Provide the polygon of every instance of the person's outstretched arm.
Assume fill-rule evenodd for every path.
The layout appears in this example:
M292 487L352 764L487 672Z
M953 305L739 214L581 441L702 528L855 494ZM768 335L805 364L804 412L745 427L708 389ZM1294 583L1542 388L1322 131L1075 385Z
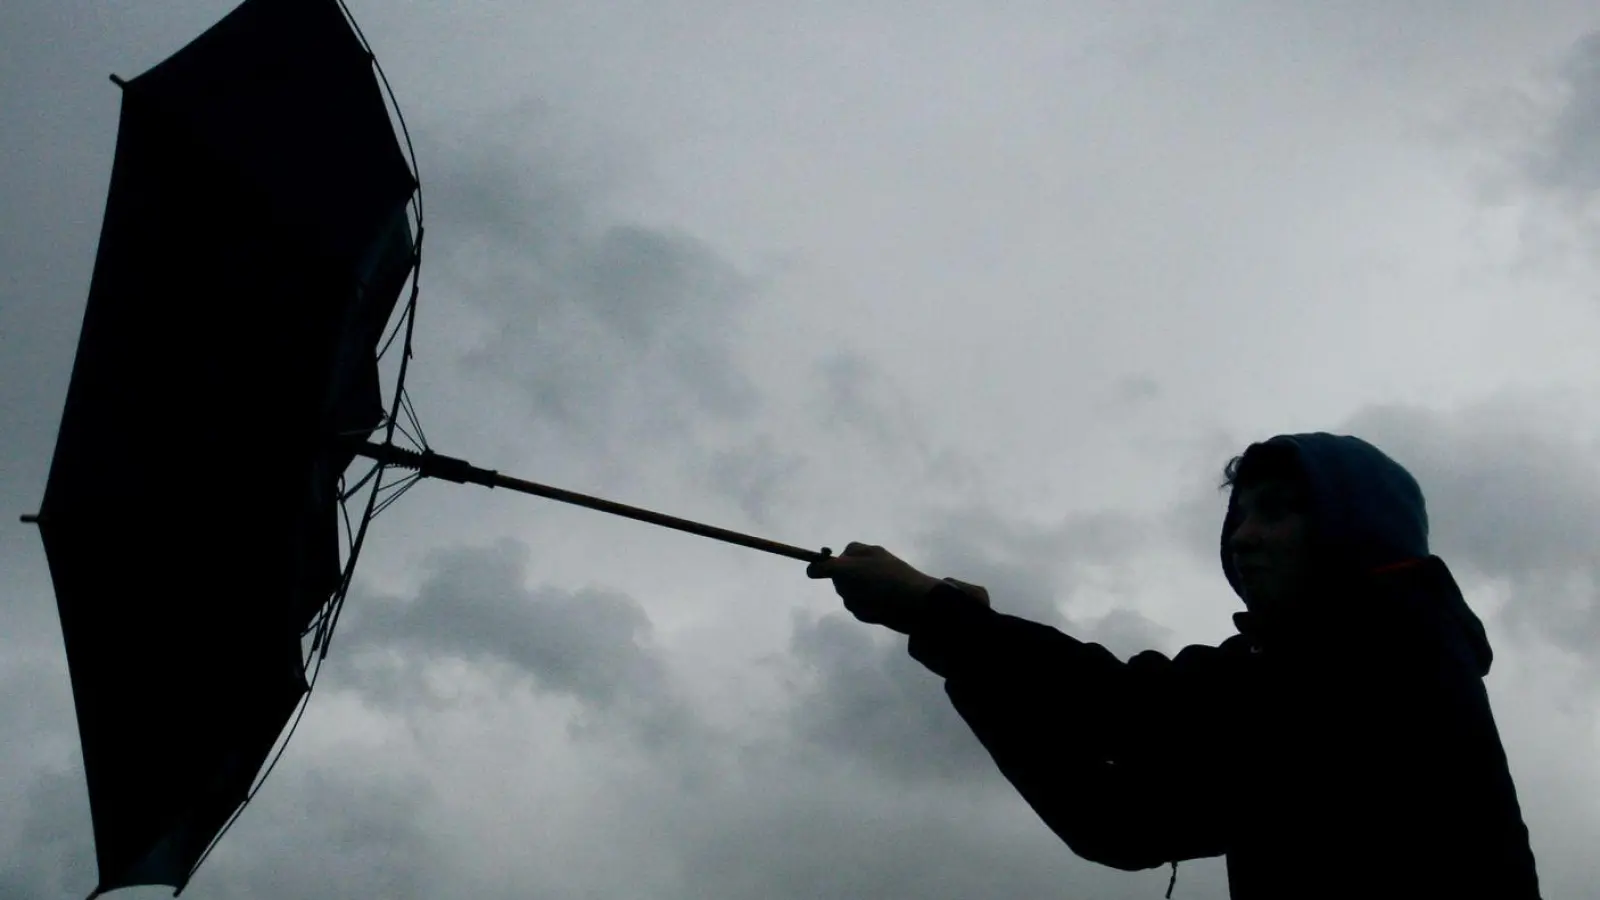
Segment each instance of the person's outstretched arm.
M1004 773L1055 833L1083 858L1127 871L1188 859L1226 853L1232 813L1229 775L1239 760L1227 719L1237 708L1228 658L1240 645L1187 648L1173 660L1151 651L1123 663L1102 646L1078 641L1048 626L993 612L982 589L928 576L878 546L852 542L840 556L810 563L807 577L831 579L846 608L858 619L909 635L911 655L946 680L947 694Z
M1192 645L1172 658L1150 650L1124 662L1100 645L1079 641L1052 627L996 612L953 585L934 587L910 631L910 655L944 678L947 695L1004 774L1048 826L1081 858L1123 870L1147 869L1182 860L1223 855L1228 847L1230 808L1227 773L1237 761L1226 722L1231 712L1225 658L1233 649Z

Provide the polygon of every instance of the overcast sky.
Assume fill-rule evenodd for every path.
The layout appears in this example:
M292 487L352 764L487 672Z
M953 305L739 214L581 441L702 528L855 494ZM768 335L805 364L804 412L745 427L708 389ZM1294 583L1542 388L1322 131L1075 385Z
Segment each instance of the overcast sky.
M492 468L814 547L879 542L929 572L987 585L996 605L1128 652L1225 639L1238 606L1217 565L1220 467L1248 443L1283 431L1326 430L1365 436L1411 468L1428 494L1435 544L1488 626L1497 657L1487 680L1549 898L1587 896L1600 837L1600 360L1600 205L1600 14L1582 2L1259 3L957 2L353 3L415 134L430 224L412 389L433 446ZM1169 872L1121 873L1075 859L1013 794L901 641L852 621L798 563L512 494L426 483L377 521L329 667L286 759L185 895L207 898L803 898L1158 897ZM140 74L226 13L226 0L8 0L0 6L0 803L0 897L37 900L86 894L95 882L90 819L52 589L36 531L15 521L41 499L98 237L117 126L118 93L105 76ZM1220 860L1183 865L1174 898L1226 897Z

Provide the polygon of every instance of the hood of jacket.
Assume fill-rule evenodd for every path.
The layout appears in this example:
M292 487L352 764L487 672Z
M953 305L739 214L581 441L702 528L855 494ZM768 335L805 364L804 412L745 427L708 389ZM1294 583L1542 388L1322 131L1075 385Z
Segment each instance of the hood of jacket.
M1487 672L1493 656L1481 620L1470 610L1441 560L1429 554L1427 507L1420 487L1409 471L1373 445L1357 437L1320 432L1277 435L1264 443L1289 446L1303 476L1308 495L1312 553L1330 589L1326 601L1337 604L1354 593L1381 595L1378 582L1406 584L1409 594L1425 594L1407 598L1436 625L1448 630L1453 643L1462 644L1481 674ZM1242 600L1244 595L1229 545L1230 537L1241 521L1234 491L1222 527L1220 554L1224 573ZM1266 630L1258 613L1251 611L1234 616L1242 632ZM1435 570L1431 576L1417 577L1418 570ZM1321 611L1337 616L1338 609Z

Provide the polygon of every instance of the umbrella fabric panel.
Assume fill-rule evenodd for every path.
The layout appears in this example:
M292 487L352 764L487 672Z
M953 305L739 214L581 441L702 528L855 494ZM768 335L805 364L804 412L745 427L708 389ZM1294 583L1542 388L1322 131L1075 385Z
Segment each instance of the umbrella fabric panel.
M331 440L339 432L367 433L382 420L374 349L410 268L413 249L403 210L413 188L364 53L333 2L252 0L180 53L127 85L100 245L40 520L56 593L79 721L103 890L136 884L182 885L197 858L240 803L306 688L300 660L300 634L338 584L337 479L351 458Z
M198 554L177 584L171 559L205 547L152 548L150 541L128 539L150 523L103 520L84 526L42 522L73 683L102 890L137 884L180 884L211 838L242 801L257 771L306 688L292 646L252 637L273 608L266 591L224 571L218 561ZM87 547L96 548L92 559L84 558Z
M355 260L369 249L371 238L387 224L394 210L417 186L397 139L367 54L333 0L249 0L168 59L128 83L126 93L154 97L174 115L187 122L218 158L226 160L261 183L287 222L343 260Z

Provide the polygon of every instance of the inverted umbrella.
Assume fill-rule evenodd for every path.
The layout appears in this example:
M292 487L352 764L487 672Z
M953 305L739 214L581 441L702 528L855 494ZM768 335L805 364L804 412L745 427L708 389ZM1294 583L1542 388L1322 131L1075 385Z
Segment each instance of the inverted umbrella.
M422 212L419 182L391 122L381 70L340 0L248 0L176 54L121 86L121 119L98 253L58 437L40 511L23 519L39 526L55 590L79 727L99 871L95 894L138 884L183 887L281 753L327 649L370 520L421 476L509 488L808 561L828 555L510 477L429 450L403 388L416 307ZM386 409L379 359L402 332L398 364ZM373 462L361 479L345 477L357 456Z

